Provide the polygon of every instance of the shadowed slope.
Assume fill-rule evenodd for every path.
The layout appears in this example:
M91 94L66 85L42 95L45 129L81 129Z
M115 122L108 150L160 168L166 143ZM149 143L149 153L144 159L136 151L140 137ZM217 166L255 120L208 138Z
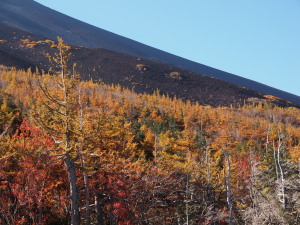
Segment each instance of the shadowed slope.
M264 94L211 77L195 73L176 67L154 61L120 53L104 49L93 49L82 47L72 47L71 51L73 54L72 60L77 63L77 70L85 80L89 79L100 80L109 84L119 84L123 86L134 90L139 93L152 93L158 89L164 94L171 96L176 96L186 100L197 101L201 104L215 106L225 106L242 104L246 101L252 100L259 101L266 100ZM0 59L2 63L8 66L15 66L27 69L30 65L33 69L36 66L47 71L51 66L45 53L54 54L55 49L51 47L54 43L54 41L14 28L4 25L0 25ZM276 101L272 100L273 103L283 106L298 106L278 99Z

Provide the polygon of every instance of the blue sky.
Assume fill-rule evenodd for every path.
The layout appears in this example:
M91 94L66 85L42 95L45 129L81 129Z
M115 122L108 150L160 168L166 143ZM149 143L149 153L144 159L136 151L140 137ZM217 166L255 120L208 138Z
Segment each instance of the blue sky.
M80 0L38 0L36 1L58 11L96 26L143 43L191 60L244 77L251 79L300 96L300 0L185 0L153 0L149 1L139 0L90 0L84 1Z

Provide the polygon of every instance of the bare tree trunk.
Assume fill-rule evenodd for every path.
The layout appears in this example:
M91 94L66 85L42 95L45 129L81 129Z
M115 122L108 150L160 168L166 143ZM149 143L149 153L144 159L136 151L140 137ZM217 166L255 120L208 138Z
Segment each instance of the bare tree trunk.
M84 149L84 136L82 135L84 119L84 115L83 106L81 98L81 91L79 87L78 94L78 101L80 108L79 126L81 133L82 141L81 145L80 150L78 153L81 157L81 166L83 170L83 175L85 190L85 197L86 205L85 220L86 225L90 225L91 224L90 209L90 192L89 188L88 175L84 169L85 161L83 156L82 153ZM75 74L75 72L72 73Z
M90 193L89 188L88 177L85 171L83 174L85 189L86 205L86 212L85 214L86 224L89 225L91 224L90 211L91 211L90 208Z
M212 196L211 185L210 170L210 159L208 149L208 145L206 148L206 162L207 178L207 189L208 199L211 206L213 204L213 200L212 202L213 199Z
M216 221L215 223L214 219L216 216L215 204L213 194L211 180L211 178L210 173L211 175L210 161L209 148L210 147L206 146L206 153L205 151L206 157L206 163L207 181L207 195L209 203L209 207L208 207L211 212L208 213L208 220L212 221L208 224L216 224Z
M279 185L278 189L279 193L278 193L280 201L282 204L283 208L285 208L285 181L282 167L280 161L280 153L282 149L283 144L280 135L280 133L278 133L278 140L277 157L277 161L279 169L280 175L280 179L278 181L278 185Z
M269 136L271 128L270 127L270 123L267 130L266 144L266 154L267 154L269 146Z
M273 142L273 153L275 168L276 175L276 179L277 183L279 179L278 168L278 164L276 163L278 163L276 155L276 150L274 140Z
M284 175L280 160L280 153L282 149L283 145L282 141L280 137L280 134L278 134L278 145L276 149L275 144L273 140L273 150L274 160L276 172L276 177L277 193L279 200L279 201L282 205L284 209L285 207L285 182Z
M227 180L226 184L227 196L227 203L229 211L229 224L232 225L233 225L232 207L231 196L231 185L230 187L231 181L230 182L231 176L231 168L229 156L228 152L223 149L223 147L221 147L227 161Z
M186 217L186 221L185 225L189 225L189 194L188 196L189 192L189 175L187 175L186 188L185 204L186 209L185 210Z
M80 225L80 221L79 202L79 198L77 186L77 181L75 163L75 159L71 159L68 153L66 153L65 161L66 169L67 167L68 176L70 187L71 208L71 225Z

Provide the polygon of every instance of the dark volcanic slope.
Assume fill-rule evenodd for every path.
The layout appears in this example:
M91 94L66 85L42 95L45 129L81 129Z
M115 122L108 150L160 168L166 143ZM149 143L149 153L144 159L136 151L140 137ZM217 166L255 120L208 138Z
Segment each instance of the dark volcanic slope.
M188 60L162 51L137 42L112 33L96 27L87 24L57 12L37 3L32 0L0 0L0 23L17 27L30 32L36 34L52 39L56 39L56 36L61 36L67 42L72 45L108 49L118 52L162 62L202 74L221 79L225 81L266 93L272 95L300 104L300 97L250 80Z
M16 57L5 52L0 49L0 64L9 67L15 67L19 69L23 69L31 67L34 68L34 64L29 63L25 61L22 59Z
M218 79L188 71L180 68L157 62L104 49L92 49L81 47L72 47L73 60L78 65L77 69L85 80L92 78L96 80L100 79L104 82L110 84L119 84L134 90L139 93L152 93L158 88L161 93L179 97L187 100L196 101L205 105L220 106L218 105L242 104L246 101L253 98L264 99L264 94L226 82ZM37 66L42 69L47 70L51 67L45 53L49 53L53 55L56 50L50 46L55 42L33 34L14 28L0 24L0 63L9 66L17 66L25 69L30 66L34 68ZM273 103L285 106L298 106L282 100L278 100Z

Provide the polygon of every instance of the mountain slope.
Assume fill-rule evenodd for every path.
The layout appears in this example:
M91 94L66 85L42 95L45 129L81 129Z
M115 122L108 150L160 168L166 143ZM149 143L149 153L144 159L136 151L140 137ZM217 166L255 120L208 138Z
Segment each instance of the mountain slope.
M152 93L159 88L162 94L167 94L172 97L176 96L186 100L197 101L201 104L215 106L225 106L242 104L246 101L255 99L260 101L266 98L264 94L211 77L195 73L176 67L150 60L136 57L104 49L93 49L82 47L72 47L71 51L73 55L72 60L78 65L76 69L82 76L84 80L92 79L95 80L100 80L108 84L119 84L123 86L134 90L139 93ZM54 56L55 48L51 47L54 43L54 41L14 28L0 24L0 62L7 66L15 66L19 68L38 67L41 69L46 70L53 66L45 55L47 52ZM284 106L298 106L279 99L273 103ZM1 58L2 54L4 58Z
M131 55L161 62L195 72L213 77L235 84L272 95L300 104L300 97L245 78L244 78L219 70L173 55L137 42L82 22L50 9L32 0L0 0L0 23L19 28L54 40L57 36L61 36L67 43L78 46L82 46L96 48L102 48Z

